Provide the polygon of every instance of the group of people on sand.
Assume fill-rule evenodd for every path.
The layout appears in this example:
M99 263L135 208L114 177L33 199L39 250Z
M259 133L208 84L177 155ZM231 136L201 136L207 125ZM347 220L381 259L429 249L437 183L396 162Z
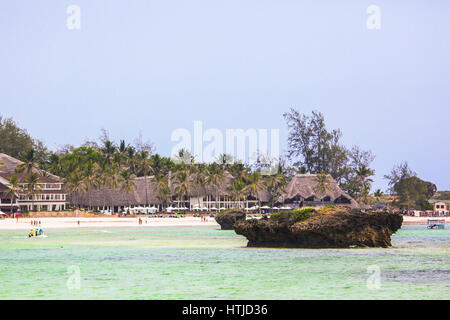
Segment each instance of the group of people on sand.
M35 229L34 228L30 230L29 234L28 235L29 238L34 236L38 236L43 235L44 232L43 231L41 227L41 222L40 220L36 220L32 219L30 223L31 223L32 226L39 227Z

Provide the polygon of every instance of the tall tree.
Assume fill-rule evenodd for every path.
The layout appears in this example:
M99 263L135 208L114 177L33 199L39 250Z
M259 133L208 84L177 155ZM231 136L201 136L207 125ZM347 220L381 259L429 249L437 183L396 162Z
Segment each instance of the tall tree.
M393 187L395 193L398 199L393 203L401 208L426 210L431 208L427 200L430 199L436 191L436 187L433 183L424 181L415 176L408 177L402 178Z
M314 190L316 193L323 194L330 190L331 188L331 183L328 174L322 172L316 175L316 184L314 188ZM320 199L322 204L323 204L323 197Z
M0 153L4 153L16 158L23 160L22 157L26 152L28 150L32 149L35 145L34 141L27 131L19 127L16 123L12 118L3 118L0 114Z
M136 185L134 181L134 177L128 171L124 170L123 170L121 172L121 185L120 187L121 191L126 193L129 194L133 191L136 190ZM130 207L129 197L127 197L128 201L128 207Z
M32 207L32 211L36 211L34 209L34 203L35 197L41 187L39 183L39 175L35 172L30 172L28 177L25 181L25 182L27 186L27 193L30 197L31 195Z
M244 203L246 201L248 192L247 186L243 181L239 180L235 180L233 184L230 186L229 190L231 193L231 197L234 202L235 202L235 206L239 207L240 209L241 205L241 199Z
M32 169L39 170L39 167L37 161L36 154L34 149L29 149L26 153L23 159L23 163L17 166L15 171L18 173L27 172L25 173L29 174L34 170Z
M146 204L146 208L149 205L148 196L147 177L149 176L151 168L150 163L148 159L149 153L146 151L142 151L137 154L137 161L136 159L137 165L138 175L144 177L145 186Z
M170 190L168 181L168 177L160 174L158 174L151 177L152 181L156 189L157 195L157 197L160 202L162 207L161 209L167 207L168 201L170 197Z
M410 169L410 168L407 162L405 160L405 162L395 165L389 174L384 175L384 180L385 178L388 182L388 191L391 193L395 193L395 185L403 179L404 179L417 176L417 173Z
M208 185L213 187L214 191L215 201L215 205L217 208L220 206L219 201L219 191L221 188L225 179L224 171L221 168L217 163L213 162L213 163L209 164L206 174L207 176L206 180Z
M249 194L253 195L256 199L258 203L258 207L260 211L261 204L259 194L265 187L265 185L261 175L259 172L256 171L251 173L248 177L247 187L246 187Z
M338 129L328 131L325 124L325 120L323 114L314 110L310 116L305 115L294 109L292 109L284 115L289 129L288 142L288 158L293 161L295 166L299 168L304 168L306 172L317 174L323 172L329 173L339 182L342 178L347 162L347 151L340 141L343 133Z
M10 199L11 206L10 210L11 214L14 214L13 206L14 202L14 200L17 196L18 191L20 190L19 185L19 178L18 180L17 176L14 175L9 178L7 186L8 188L7 195Z

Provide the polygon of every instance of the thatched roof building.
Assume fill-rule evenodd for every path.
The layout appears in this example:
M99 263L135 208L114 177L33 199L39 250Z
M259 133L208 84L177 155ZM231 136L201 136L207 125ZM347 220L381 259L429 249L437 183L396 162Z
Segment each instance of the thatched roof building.
M157 190L150 177L138 177L134 179L135 187L128 193L118 188L113 189L105 187L80 194L70 194L70 201L72 204L86 206L95 207L118 206L134 206L148 204L157 205L161 204L157 197Z
M279 197L278 202L283 203L292 203L304 201L305 202L317 202L343 204L351 205L353 207L358 207L358 203L341 189L335 180L329 175L327 175L328 179L327 187L325 191L318 191L318 174L299 174L294 176L285 188L284 193Z
M88 207L106 208L117 207L113 209L118 211L118 208L150 205L151 206L161 206L162 204L158 196L158 190L153 181L153 176L135 178L134 182L136 186L131 192L122 191L119 187L115 189L105 188L94 190L81 194L75 194L71 195L71 204L78 205ZM328 176L328 188L323 192L319 192L316 187L318 183L317 179L317 175L309 174L301 174L293 177L289 183L285 188L283 194L275 201L279 204L294 204L294 203L307 205L313 203L322 203L327 204L332 203L345 204L354 207L358 206L357 202L344 192L339 187L335 180L330 176ZM176 192L176 186L173 176L169 174L169 188L171 192L171 199L168 199L167 205L173 204L176 206L186 206L192 209L196 207L206 207L210 208L217 207L234 207L237 203L232 199L230 188L233 183L233 177L229 172L225 172L224 177L217 187L210 185L200 185L193 183L185 196L180 200ZM270 202L270 195L267 190L263 190L258 193L258 200L254 195L248 197L246 201L238 203L239 205L252 206L258 205L259 202L266 203ZM195 174L189 178L191 182L195 180Z
M13 176L17 177L19 184L19 188L17 192L16 206L17 206L22 210L43 210L47 211L64 210L66 206L66 198L67 194L63 187L63 182L59 177L38 168L32 168L33 172L38 174L38 186L35 190L35 194L29 194L27 191L27 180L30 174L25 171L21 172L16 172L16 168L22 165L23 162L4 153L0 153L0 163L5 164L0 170L0 184L3 185L2 189L9 185L9 181ZM10 210L10 205L2 206L5 202L9 203L9 199L5 199L5 193L4 189L0 195L0 208L3 210Z
M151 205L157 206L162 204L158 196L158 190L153 181L153 176L146 177L136 177L134 180L135 187L129 193L122 191L120 187L113 189L105 187L95 190L91 190L87 192L78 194L72 194L69 196L71 204L89 207L109 207L113 206L120 207ZM198 198L202 198L201 203L211 202L215 202L216 195L220 198L219 202L231 202L229 189L233 182L233 177L229 172L225 172L223 181L216 187L212 185L202 185L193 184L182 201L184 203L191 202L193 206L197 206ZM179 202L176 193L176 186L174 182L173 176L169 174L169 188L172 193L173 201L169 200L169 204ZM258 193L258 197L261 202L265 202L269 201L270 196L267 191L263 190ZM195 175L191 175L190 181L194 181ZM249 200L256 200L256 197L249 197ZM202 199L207 197L207 201Z

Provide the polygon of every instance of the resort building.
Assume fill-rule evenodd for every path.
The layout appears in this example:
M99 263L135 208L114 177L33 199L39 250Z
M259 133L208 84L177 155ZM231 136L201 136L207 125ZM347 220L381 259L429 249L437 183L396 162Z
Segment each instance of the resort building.
M445 212L450 211L450 200L429 200L429 203L433 205L433 211L436 212Z
M25 171L20 173L16 172L16 168L22 164L23 162L8 155L0 153L0 163L5 164L0 170L0 188L1 210L5 212L11 212L11 204L10 199L6 194L9 189L9 181L12 176L17 176L19 183L19 187L12 207L15 212L18 208L22 211L53 211L66 209L67 200L66 199L67 194L63 188L63 183L60 178L42 170L36 169L32 171L38 174L38 182L33 192L29 192L27 180L30 175Z
M319 187L319 183L316 174L298 174L292 178L292 179L285 188L284 193L279 197L278 202L283 204L285 206L291 207L323 205L337 204L346 205L353 207L359 207L358 203L341 189L336 181L329 175L327 175L327 181L323 185Z
M234 179L230 173L225 172L223 181L215 187L210 185L204 186L191 187L187 193L181 197L175 193L176 189L169 177L169 187L172 196L162 203L161 198L158 194L158 189L154 183L152 177L139 177L134 179L134 188L127 193L119 187L115 189L105 188L90 191L80 194L74 194L70 196L70 203L74 206L82 207L97 211L119 212L129 208L151 208L156 211L164 209L172 209L196 211L210 211L221 210L230 208L255 209L259 206L266 209L274 209L274 207L269 207L270 195L266 190L261 190L257 196L247 196L245 200L235 201L232 197L230 189ZM329 175L325 191L318 191L317 184L317 175L309 174L300 174L294 176L281 195L273 204L279 208L291 208L296 207L335 204L347 205L353 207L358 207L358 203L352 198L340 189L337 182Z
M0 211L5 212L12 212L13 209L15 213L16 211L17 213L18 205L17 200L17 196L14 196L11 202L11 198L9 194L9 188L5 185L1 183L0 184Z
M270 200L267 192L263 191L258 193L258 198L250 196L244 201L233 201L229 189L232 183L232 175L225 171L223 182L216 188L211 186L207 186L192 188L186 194L181 197L175 194L176 187L169 178L169 186L172 196L163 204L158 195L158 189L153 181L153 177L138 177L134 179L135 188L132 188L129 193L118 188L114 189L104 187L96 190L92 190L81 194L74 194L70 196L70 204L86 208L97 211L119 212L127 208L134 208L138 207L153 208L160 211L164 208L175 208L194 211L199 210L209 211L220 210L231 208L249 208L257 206L259 202L264 203Z

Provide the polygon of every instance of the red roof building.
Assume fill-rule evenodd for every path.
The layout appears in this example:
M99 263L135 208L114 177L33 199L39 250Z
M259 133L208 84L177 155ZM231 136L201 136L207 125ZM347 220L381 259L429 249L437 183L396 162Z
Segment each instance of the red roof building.
M63 210L67 207L66 200L67 194L64 190L62 180L58 177L42 170L36 169L32 170L37 173L39 177L37 186L33 192L28 192L28 186L27 179L29 175L27 172L16 173L16 168L24 162L0 152L0 162L4 164L0 169L0 210L6 212L11 212L11 208L15 211L20 208L23 211L52 211ZM16 176L19 181L19 189L13 201L12 207L10 198L7 194L9 190L9 180L12 176Z

